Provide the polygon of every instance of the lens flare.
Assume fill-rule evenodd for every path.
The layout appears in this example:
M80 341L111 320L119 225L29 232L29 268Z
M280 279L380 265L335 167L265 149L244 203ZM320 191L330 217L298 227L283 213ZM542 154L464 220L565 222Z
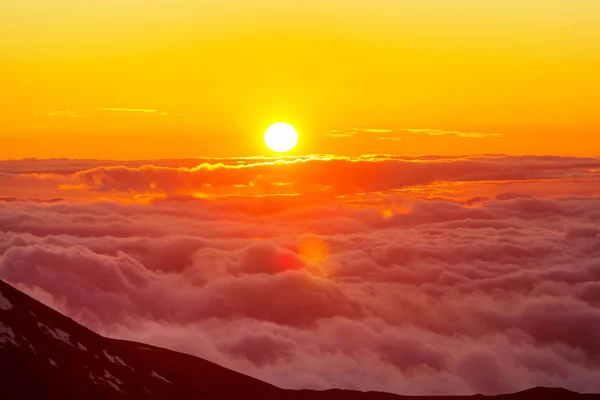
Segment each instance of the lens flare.
M316 237L305 237L300 241L298 249L298 254L304 259L310 262L316 263L321 262L328 256L328 247L324 241Z

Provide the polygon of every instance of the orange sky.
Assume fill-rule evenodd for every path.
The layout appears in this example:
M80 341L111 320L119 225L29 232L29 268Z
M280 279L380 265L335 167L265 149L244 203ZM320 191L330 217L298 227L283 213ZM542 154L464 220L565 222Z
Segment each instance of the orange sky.
M600 119L597 110L600 99L600 3L595 0L496 0L484 1L348 0L306 1L304 5L280 1L207 0L97 1L87 0L5 0L0 3L0 35L3 39L0 55L0 158L47 157L134 159L156 157L269 155L262 142L262 133L270 123L284 119L296 126L302 138L295 154L329 153L347 156L374 153L415 154L461 154L484 153L600 155Z

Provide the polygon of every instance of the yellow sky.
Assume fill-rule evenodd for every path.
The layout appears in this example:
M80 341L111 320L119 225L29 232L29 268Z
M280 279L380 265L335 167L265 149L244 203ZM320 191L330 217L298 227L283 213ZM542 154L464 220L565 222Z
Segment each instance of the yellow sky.
M302 138L296 153L329 153L353 155L367 153L426 154L507 153L600 155L600 3L596 0L418 0L326 0L305 2L226 0L2 0L0 10L0 158L49 157L134 158L268 154L260 137L269 123L284 120L296 125Z

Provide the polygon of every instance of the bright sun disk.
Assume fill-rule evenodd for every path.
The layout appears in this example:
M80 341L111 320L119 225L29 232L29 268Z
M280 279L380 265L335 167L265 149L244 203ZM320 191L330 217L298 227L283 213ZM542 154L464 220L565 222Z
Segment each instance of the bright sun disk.
M264 135L264 140L267 147L272 150L278 152L286 152L294 148L298 141L298 134L295 128L289 124L284 122L279 122L270 126L266 131Z

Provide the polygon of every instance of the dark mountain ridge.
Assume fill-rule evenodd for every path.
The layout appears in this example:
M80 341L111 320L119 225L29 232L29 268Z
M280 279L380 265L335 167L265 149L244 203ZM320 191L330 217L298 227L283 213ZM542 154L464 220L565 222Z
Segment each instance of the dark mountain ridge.
M0 281L0 398L5 399L169 399L255 399L380 400L409 399L414 398L385 393L338 390L315 391L309 390L285 390L193 356L139 343L105 338L35 300L4 282ZM575 393L564 389L534 388L522 392L491 397L502 400L580 399L599 399L600 395ZM450 396L454 400L487 398L477 394L476 396ZM448 397L417 397L424 400L446 399Z

